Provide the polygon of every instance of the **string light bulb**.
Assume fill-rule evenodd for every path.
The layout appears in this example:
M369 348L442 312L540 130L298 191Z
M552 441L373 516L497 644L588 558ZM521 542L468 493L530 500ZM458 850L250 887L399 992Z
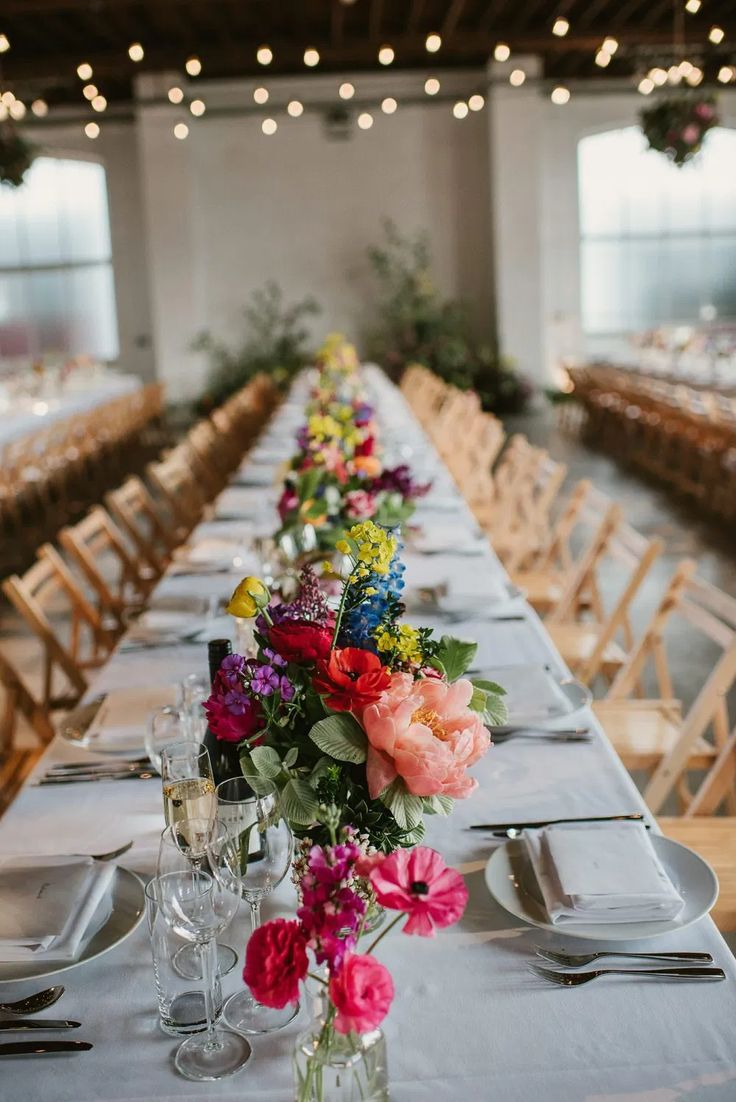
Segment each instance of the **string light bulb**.
M84 81L89 81L93 74L93 68L88 62L83 62L77 68L77 74L80 79Z
M524 84L526 77L525 70L516 68L509 74L509 81L512 86L519 87Z
M392 97L387 97L382 101L381 108L385 114L390 115L396 112L398 105L396 99Z
M370 129L373 125L374 120L372 115L368 112L363 112L358 116L357 123L359 127L364 130Z
M20 99L15 99L10 105L8 109L10 115L14 120L19 121L25 117L26 113L26 108L24 103Z
M196 77L200 75L202 70L202 64L200 60L197 56L190 56L185 63L185 69L188 75L192 77Z
M128 51L129 58L134 62L138 63L138 62L142 61L145 55L144 48L140 42L134 42L129 46Z
M95 122L88 122L84 128L84 132L87 138L94 140L100 135L100 126Z
M83 95L87 100L92 101L99 93L97 86L93 84L86 84L83 89Z
M692 14L696 14L700 10L701 4L701 0L686 0L685 9L688 13Z
M317 49L309 46L304 52L303 59L305 65L309 67L316 67L319 63L320 59L320 55Z
M485 100L483 96L479 94L472 94L468 100L468 106L471 111L478 112L482 110L485 104Z
M381 65L388 66L395 60L395 50L389 45L383 45L378 52L378 60Z
M649 77L656 86L663 86L667 81L667 72L663 69L659 67L655 67L650 70L648 74Z
M555 20L552 27L552 32L555 36L560 37L566 36L570 28L569 22L565 17L559 16Z
M721 43L725 36L725 31L719 26L715 25L710 28L708 36L710 42L717 45Z
M619 43L617 39L609 36L604 39L601 45L601 49L605 51L612 56L615 54L619 47Z
M681 75L686 78L692 72L693 68L693 63L686 59L684 59L678 64L678 69Z
M441 86L439 79L431 77L425 81L424 90L427 95L434 96L439 93Z
M264 66L270 65L273 60L273 50L267 45L261 45L256 52L256 58L258 63Z
M692 70L686 78L687 83L692 87L696 87L703 81L704 75L703 71L698 66L694 66Z
M356 92L353 84L349 82L344 82L339 86L338 93L339 97L344 100L348 100L352 98Z
M653 80L649 77L645 75L640 81L638 85L638 91L644 95L648 95L652 93L655 87Z
M496 44L494 51L494 58L496 61L503 62L507 61L510 57L511 53L510 47L505 43L501 42Z
M718 73L718 80L723 84L733 81L736 74L733 68L729 66L722 66Z
M278 125L275 119L269 117L264 119L261 124L261 128L264 135L270 136L276 133Z
M606 51L601 48L597 52L595 56L595 62L599 67L606 68L610 63L611 59L611 55Z
M102 95L97 95L92 99L91 104L92 108L98 112L104 112L107 106L107 102L106 98Z
M5 90L0 97L0 102L7 108L9 108L15 100L15 96L13 92L9 90Z
M269 96L268 90L264 87L256 87L253 92L253 98L256 103L260 105L263 105L268 102Z
M174 136L179 140L183 140L187 138L189 134L189 128L185 122L179 122L174 126L173 131Z
M170 102L176 105L180 104L184 98L183 90L177 86L173 86L168 91L167 95Z
M568 103L571 97L569 89L563 86L557 86L552 90L550 98L553 104L558 105L563 105Z
M304 108L302 103L297 100L291 100L287 106L287 113L293 118L298 118L303 114Z
M10 50L10 42L8 36L4 33L0 33L0 53L4 53Z
M48 105L44 99L38 97L31 105L31 109L34 115L39 118L43 118L47 116L49 110Z
M440 35L436 33L431 33L427 35L425 42L425 49L430 53L435 53L439 51L442 45L442 40Z
M457 119L463 119L468 116L469 111L468 104L464 101L457 101L453 107L453 116Z
M200 117L204 115L206 110L206 105L202 99L195 99L189 104L190 113L196 117Z

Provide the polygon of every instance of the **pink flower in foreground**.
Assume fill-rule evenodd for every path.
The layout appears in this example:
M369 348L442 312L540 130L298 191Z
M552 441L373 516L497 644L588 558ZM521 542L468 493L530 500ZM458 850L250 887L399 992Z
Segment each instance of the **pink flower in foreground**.
M282 919L274 919L257 928L251 935L247 944L245 965L242 976L256 1000L266 1006L279 1009L298 1000L299 982L305 978L308 970L307 943L306 937L299 923Z
M354 519L361 519L373 517L376 511L376 500L374 495L368 491L364 490L356 490L348 492L345 498L346 513L349 518Z
M408 674L393 674L391 684L378 701L363 709L362 720L369 742L367 762L367 779L371 798L376 798L397 776L401 776L409 793L419 796L445 795L454 798L466 798L477 788L477 782L466 774L466 770L483 756L490 744L490 737L479 715L468 707L474 688L469 680L461 679L451 684L435 679L413 680Z
M406 912L409 917L403 929L403 933L434 937L436 929L452 925L463 915L468 899L468 890L461 875L446 865L441 855L431 848L419 846L411 850L396 850L373 868L368 875L379 903L388 909Z
M329 995L338 1013L334 1022L335 1029L343 1035L352 1032L364 1033L377 1027L386 1015L394 997L394 985L390 974L386 968L372 956L351 953L346 956L342 967L329 981Z
M689 145L695 144L701 136L701 131L699 125L691 123L684 127L681 135L682 141Z

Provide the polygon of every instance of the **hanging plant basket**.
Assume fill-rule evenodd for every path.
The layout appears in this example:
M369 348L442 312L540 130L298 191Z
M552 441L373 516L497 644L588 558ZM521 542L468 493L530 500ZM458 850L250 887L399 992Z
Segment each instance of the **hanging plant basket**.
M711 96L695 96L681 93L661 99L655 104L642 110L640 114L642 129L651 149L664 153L675 165L682 166L698 153L702 145L704 134L719 123L715 98Z
M4 122L0 124L0 183L15 187L21 187L25 174L32 162L34 155L34 148L22 138L12 123Z

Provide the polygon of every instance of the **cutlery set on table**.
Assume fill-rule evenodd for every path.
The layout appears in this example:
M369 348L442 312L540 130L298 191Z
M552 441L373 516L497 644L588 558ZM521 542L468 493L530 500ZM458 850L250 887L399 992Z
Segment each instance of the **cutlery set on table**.
M18 1000L0 1003L0 1033L32 1034L46 1032L60 1032L81 1028L81 1022L69 1020L30 1017L52 1007L65 992L64 986L53 986ZM33 1040L0 1041L0 1057L38 1056L82 1052L93 1048L92 1043L80 1040L38 1038Z

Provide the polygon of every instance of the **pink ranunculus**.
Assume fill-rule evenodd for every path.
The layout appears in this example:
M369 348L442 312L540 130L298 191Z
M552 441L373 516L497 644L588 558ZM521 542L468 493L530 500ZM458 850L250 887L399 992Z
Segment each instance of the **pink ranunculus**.
M364 1033L376 1028L386 1015L394 997L394 985L390 974L386 968L372 956L349 953L345 958L342 967L329 981L329 995L337 1011L334 1026L339 1033Z
M481 758L490 745L490 737L479 715L468 707L474 688L469 680L461 679L451 684L430 678L413 681L408 674L393 674L391 684L378 701L363 709L362 720L369 742L367 761L367 779L371 798L375 798L399 775L411 794L424 797L442 795L454 798L466 798L477 788L477 781L467 776L467 769Z
M701 129L697 124L691 123L683 128L681 136L682 141L689 145L695 144L701 138Z
M348 493L345 498L346 513L349 518L358 520L373 517L376 511L376 501L375 497L371 492L364 490L355 490Z
M694 109L694 113L697 118L703 121L710 122L715 116L715 110L712 105L705 103L698 103Z
M428 847L418 846L411 850L399 849L375 864L368 875L375 892L378 903L390 910L404 911L409 917L403 929L403 933L434 937L436 930L453 924L463 915L468 899L468 890L462 877L457 871L448 867L439 853Z

